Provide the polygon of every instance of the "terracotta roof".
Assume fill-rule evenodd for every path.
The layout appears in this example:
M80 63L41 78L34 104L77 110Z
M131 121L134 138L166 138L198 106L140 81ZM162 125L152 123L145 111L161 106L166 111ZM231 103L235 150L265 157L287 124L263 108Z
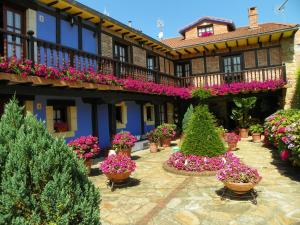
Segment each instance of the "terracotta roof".
M161 40L161 42L171 47L172 48L181 48L194 45L209 44L210 42L214 42L223 41L230 39L239 38L247 36L253 36L265 33L267 33L288 29L294 29L298 27L299 26L298 24L276 23L266 23L262 24L259 24L259 28L255 29L250 29L249 26L241 27L240 27L233 31L226 33L220 34L204 37L200 37L192 39L183 39L183 37L168 38L168 39Z
M220 18L209 16L205 16L198 19L190 24L179 30L179 33L183 35L184 35L185 31L186 31L191 28L195 26L200 23L204 22L205 21L216 22L226 24L230 26L234 31L235 27L235 26L232 20L224 19L225 18Z

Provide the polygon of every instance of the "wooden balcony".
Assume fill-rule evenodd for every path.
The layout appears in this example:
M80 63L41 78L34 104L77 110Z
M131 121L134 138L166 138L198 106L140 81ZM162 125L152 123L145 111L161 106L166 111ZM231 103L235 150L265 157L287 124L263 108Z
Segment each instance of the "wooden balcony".
M275 80L279 80L282 79L286 81L284 65L280 66L255 69L249 69L234 73L218 73L194 75L189 77L179 78L175 76L162 73L156 70L152 70L125 62L121 62L117 60L86 52L76 49L49 42L35 38L31 34L27 35L18 34L1 29L0 30L0 36L2 45L0 45L1 52L3 56L8 57L15 56L21 59L29 59L33 61L33 63L44 64L50 66L59 68L71 66L80 71L84 71L90 68L92 68L99 73L113 75L119 78L149 81L161 84L180 87L186 87L199 88L207 86L227 84L237 82L245 82Z

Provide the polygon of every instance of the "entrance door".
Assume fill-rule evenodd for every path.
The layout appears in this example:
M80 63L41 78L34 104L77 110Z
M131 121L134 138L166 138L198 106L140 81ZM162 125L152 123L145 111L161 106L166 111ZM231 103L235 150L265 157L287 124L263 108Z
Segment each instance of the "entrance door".
M225 83L239 82L243 81L242 71L241 62L241 57L240 55L237 55L233 56L229 56L223 57L223 70L225 74L224 79L225 79Z
M10 8L4 7L3 19L4 23L4 29L11 32L18 34L22 34L23 27L24 23L24 17L22 11L17 10ZM11 57L14 56L18 58L19 59L22 57L23 53L23 46L21 38L13 35L7 35L6 40L6 51L7 57Z

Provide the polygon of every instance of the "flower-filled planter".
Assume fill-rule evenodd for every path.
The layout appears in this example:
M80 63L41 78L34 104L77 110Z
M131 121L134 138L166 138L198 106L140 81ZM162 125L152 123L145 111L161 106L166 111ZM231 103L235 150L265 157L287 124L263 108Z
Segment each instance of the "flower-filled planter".
M226 133L225 136L225 141L227 142L228 146L228 151L232 151L236 150L237 146L237 144L241 139L241 137L235 133L233 132L229 132L231 133Z
M101 164L100 162L100 169L107 177L110 181L116 183L120 183L126 181L129 177L132 172L136 169L136 163L127 156L125 155L119 154L116 155L111 155L106 158Z
M112 144L113 144L113 148L116 149L117 153L117 154L121 154L131 157L131 150L137 140L130 132L126 131L121 131L121 132L115 135Z
M263 128L260 124L257 124L250 126L249 130L252 136L252 141L255 142L260 142L261 140L261 135L263 132Z
M158 150L158 144L160 140L160 137L157 129L155 129L151 130L148 134L147 132L147 137L150 143L150 146L149 146L151 154L152 153L156 153Z
M226 187L237 194L244 194L248 192L252 189L253 189L256 184L258 184L262 177L259 174L257 170L239 162L235 162L227 164L223 169L222 169L217 172L217 179L222 182L223 182Z
M161 143L162 147L169 147L171 142L175 136L176 135L175 128L176 130L176 125L174 124L169 124L165 123L157 127L157 131L160 138Z
M83 159L84 161L85 166L87 167L88 173L89 174L91 170L92 160L93 157L99 153L100 149L98 143L98 139L97 137L89 136L82 136L78 138L69 142L68 145L68 146L72 147L73 151L76 153L77 157Z

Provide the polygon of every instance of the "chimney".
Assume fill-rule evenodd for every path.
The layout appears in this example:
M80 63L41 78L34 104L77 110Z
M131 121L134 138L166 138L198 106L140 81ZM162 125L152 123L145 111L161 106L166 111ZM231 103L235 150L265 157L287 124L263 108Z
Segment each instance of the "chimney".
M252 7L248 9L249 24L249 28L252 29L258 28L258 14L257 9L256 7Z

